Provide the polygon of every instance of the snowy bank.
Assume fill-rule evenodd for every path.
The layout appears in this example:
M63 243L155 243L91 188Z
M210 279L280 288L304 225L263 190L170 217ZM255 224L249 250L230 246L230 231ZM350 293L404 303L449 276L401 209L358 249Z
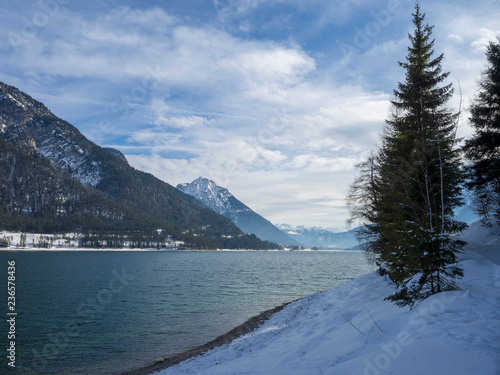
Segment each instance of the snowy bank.
M227 345L213 349L205 354L156 373L160 375L195 374L211 375L248 374L276 375L353 374L368 375L391 374L401 375L442 374L466 375L473 374L500 375L500 266L497 261L500 250L499 231L497 227L489 229L474 223L463 236L470 244L460 260L466 275L460 282L460 290L441 293L428 298L413 309L397 307L383 299L394 290L394 285L386 278L374 273L356 279L336 288L304 298L290 304L274 315L259 328Z
M86 235L82 233L71 233L51 234L29 233L0 231L0 251L75 251L146 251L169 250L176 250L185 245L184 241L176 241L170 238L158 246L158 242L151 242L149 246L138 247L133 245L138 242L131 241L126 236L122 236L122 242L118 245L114 247L107 247L108 242L104 239L91 242L92 246L82 246L82 241ZM99 247L94 247L97 242Z

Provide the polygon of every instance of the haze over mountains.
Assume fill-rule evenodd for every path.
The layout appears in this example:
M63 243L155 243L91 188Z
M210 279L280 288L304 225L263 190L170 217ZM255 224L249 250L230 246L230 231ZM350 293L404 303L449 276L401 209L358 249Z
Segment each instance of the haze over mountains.
M286 224L277 224L278 228L290 237L294 239L306 247L312 248L329 249L350 249L358 247L360 244L356 236L357 228L352 229L347 231L337 232L328 229L317 227L294 226Z

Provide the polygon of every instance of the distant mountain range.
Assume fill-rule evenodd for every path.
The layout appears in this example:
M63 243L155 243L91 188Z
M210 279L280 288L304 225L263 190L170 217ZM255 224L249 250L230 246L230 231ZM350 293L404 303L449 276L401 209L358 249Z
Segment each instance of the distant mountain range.
M306 247L326 249L358 249L362 247L357 237L358 228L346 231L339 231L316 227L293 226L286 224L276 224L276 227L283 231L287 236L292 238ZM455 216L456 220L464 222L469 225L480 219L473 209L473 197L470 191L464 190L464 205L455 209Z
M262 249L276 246L259 240L256 236L246 235L230 220L206 208L198 201L151 175L132 168L119 150L102 148L87 139L72 125L56 116L42 104L16 88L0 82L0 230L30 231L42 233L68 231L81 231L111 235L124 234L131 236L153 236L160 227L165 235L198 247L211 248L217 247Z
M262 240L278 243L284 245L292 245L297 246L301 245L299 242L289 237L277 228L269 221L253 211L247 206L237 199L225 188L219 186L212 181L208 179L200 177L192 182L177 185L177 189L196 198L206 207L224 216L229 219L241 229L245 233L250 234L254 234Z
M357 228L348 231L340 232L334 232L330 230L318 227L313 227L309 228L302 226L294 226L286 224L277 224L276 226L288 236L303 244L303 246L312 248L329 249L350 249L358 247L360 244L356 236Z

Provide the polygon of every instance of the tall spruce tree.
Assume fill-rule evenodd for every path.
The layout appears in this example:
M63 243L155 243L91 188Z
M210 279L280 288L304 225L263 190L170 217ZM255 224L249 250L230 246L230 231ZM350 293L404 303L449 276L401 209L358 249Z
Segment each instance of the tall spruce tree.
M417 2L413 16L415 31L409 35L410 44L406 61L399 63L406 73L404 82L399 84L394 96L390 118L386 122L386 127L381 146L376 157L372 156L351 188L347 203L358 204L366 209L352 209L353 219L361 219L367 225L363 235L369 239L368 249L375 259L391 276L397 286L396 292L388 298L399 305L412 305L417 301L435 293L455 288L455 279L464 274L457 264L456 256L464 244L453 237L466 226L453 220L453 208L461 204L460 191L463 180L455 137L455 127L458 114L450 112L445 105L454 93L451 84L439 86L450 74L442 72L441 64L443 55L434 58L434 42L431 38L433 27L424 23L424 17Z
M487 220L492 212L500 222L500 38L497 43L490 42L486 54L488 65L479 84L479 91L470 110L471 114L470 123L475 129L475 133L471 139L466 141L464 148L467 157L473 164L469 167L470 177L470 186L474 191L478 205L478 213Z

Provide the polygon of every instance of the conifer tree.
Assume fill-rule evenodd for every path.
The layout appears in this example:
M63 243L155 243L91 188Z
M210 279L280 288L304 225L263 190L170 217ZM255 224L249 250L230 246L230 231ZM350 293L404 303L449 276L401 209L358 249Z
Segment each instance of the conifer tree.
M398 63L406 72L404 83L399 83L393 97L391 117L386 121L386 127L381 146L376 158L371 158L373 175L370 179L368 195L370 204L369 215L361 215L367 225L365 233L370 239L368 249L380 265L385 268L397 285L397 290L389 299L400 305L412 305L418 300L438 292L455 288L454 279L464 274L456 264L456 256L463 244L452 236L464 229L464 224L453 221L453 208L461 204L460 189L463 180L455 137L455 126L458 114L450 112L445 105L454 93L451 84L440 86L450 73L442 73L441 63L444 55L434 56L434 42L431 38L433 27L424 24L425 14L420 13L420 5L416 4L413 19L415 30L409 36L410 44L406 61ZM353 192L361 196L354 183L350 194L351 202L367 207Z
M471 182L470 186L473 190L479 204L477 210L481 216L488 220L491 211L500 221L500 39L498 43L489 43L486 54L488 65L487 70L483 73L483 77L479 84L479 90L471 108L470 124L475 128L475 135L466 142L464 149L467 157L472 163L469 169Z

